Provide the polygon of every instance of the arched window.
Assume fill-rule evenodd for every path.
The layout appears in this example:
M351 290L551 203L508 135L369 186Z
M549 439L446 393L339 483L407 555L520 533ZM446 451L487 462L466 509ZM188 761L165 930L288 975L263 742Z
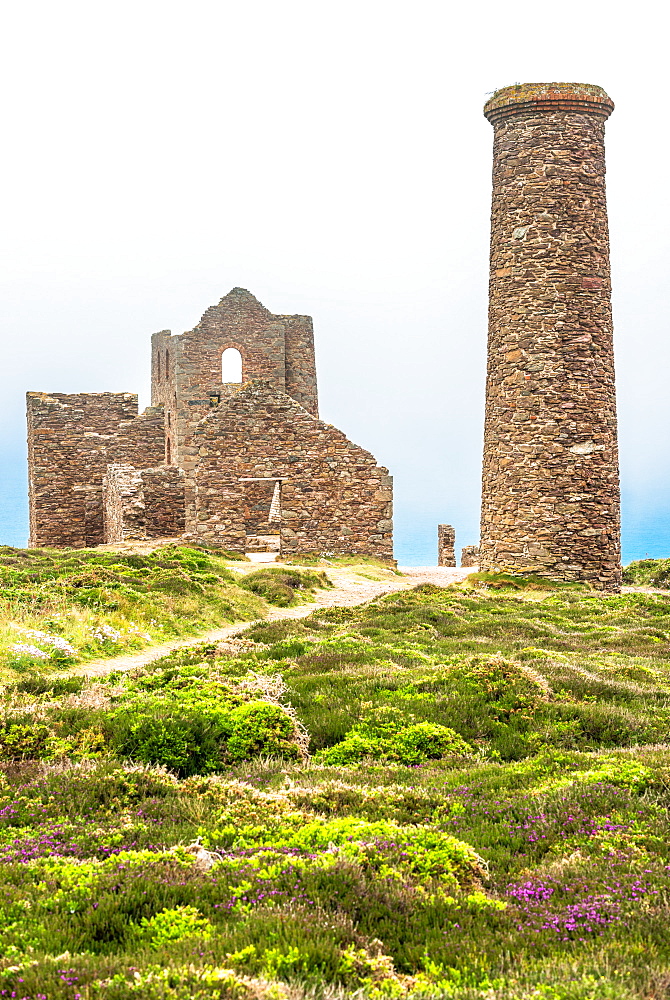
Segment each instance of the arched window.
M242 357L240 351L235 348L227 348L222 355L222 383L242 383Z
M166 440L166 465L172 465L171 458L171 443L168 437Z
M169 353L166 349L165 356L165 379L168 380L170 375L170 358Z

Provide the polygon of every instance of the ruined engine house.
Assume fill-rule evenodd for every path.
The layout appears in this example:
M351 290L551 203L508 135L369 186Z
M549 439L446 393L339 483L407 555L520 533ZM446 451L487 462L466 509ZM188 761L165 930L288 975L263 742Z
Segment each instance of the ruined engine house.
M194 329L176 337L166 330L152 336L152 405L140 414L135 393L63 394L27 393L30 531L30 546L89 547L105 543L179 536L238 552L363 554L392 559L392 479L369 452L352 443L342 432L319 419L312 318L272 314L245 289L235 288L207 311Z

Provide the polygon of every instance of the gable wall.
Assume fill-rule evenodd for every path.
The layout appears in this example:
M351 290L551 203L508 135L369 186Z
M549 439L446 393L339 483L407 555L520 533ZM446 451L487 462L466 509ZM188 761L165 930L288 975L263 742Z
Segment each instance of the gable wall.
M187 513L187 530L200 539L237 551L245 551L245 479L251 477L281 478L281 526L282 550L285 554L305 552L359 553L392 559L392 480L386 469L377 465L373 455L349 441L342 432L310 415L286 395L274 393L268 385L256 384L244 387L237 396L215 410L196 427L193 440L199 456L192 477L192 504Z

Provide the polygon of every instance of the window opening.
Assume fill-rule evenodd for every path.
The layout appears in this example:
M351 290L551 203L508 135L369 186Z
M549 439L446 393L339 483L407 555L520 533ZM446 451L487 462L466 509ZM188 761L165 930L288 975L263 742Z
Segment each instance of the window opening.
M157 377L159 381L161 378L161 358L160 351L158 351L157 354Z
M166 464L171 465L171 443L169 437L166 441Z
M166 349L165 356L165 380L168 380L170 373L170 358L169 353Z
M235 348L228 348L222 352L222 383L242 383L242 357L240 351Z

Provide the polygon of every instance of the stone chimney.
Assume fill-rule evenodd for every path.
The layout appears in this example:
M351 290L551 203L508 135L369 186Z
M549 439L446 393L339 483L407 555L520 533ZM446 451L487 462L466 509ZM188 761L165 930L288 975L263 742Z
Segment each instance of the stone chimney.
M483 112L494 128L494 147L487 388L483 470L480 569L538 574L555 580L587 582L600 590L617 591L621 582L619 488L608 234L605 188L604 128L614 104L600 87L574 83L520 84L495 92Z

